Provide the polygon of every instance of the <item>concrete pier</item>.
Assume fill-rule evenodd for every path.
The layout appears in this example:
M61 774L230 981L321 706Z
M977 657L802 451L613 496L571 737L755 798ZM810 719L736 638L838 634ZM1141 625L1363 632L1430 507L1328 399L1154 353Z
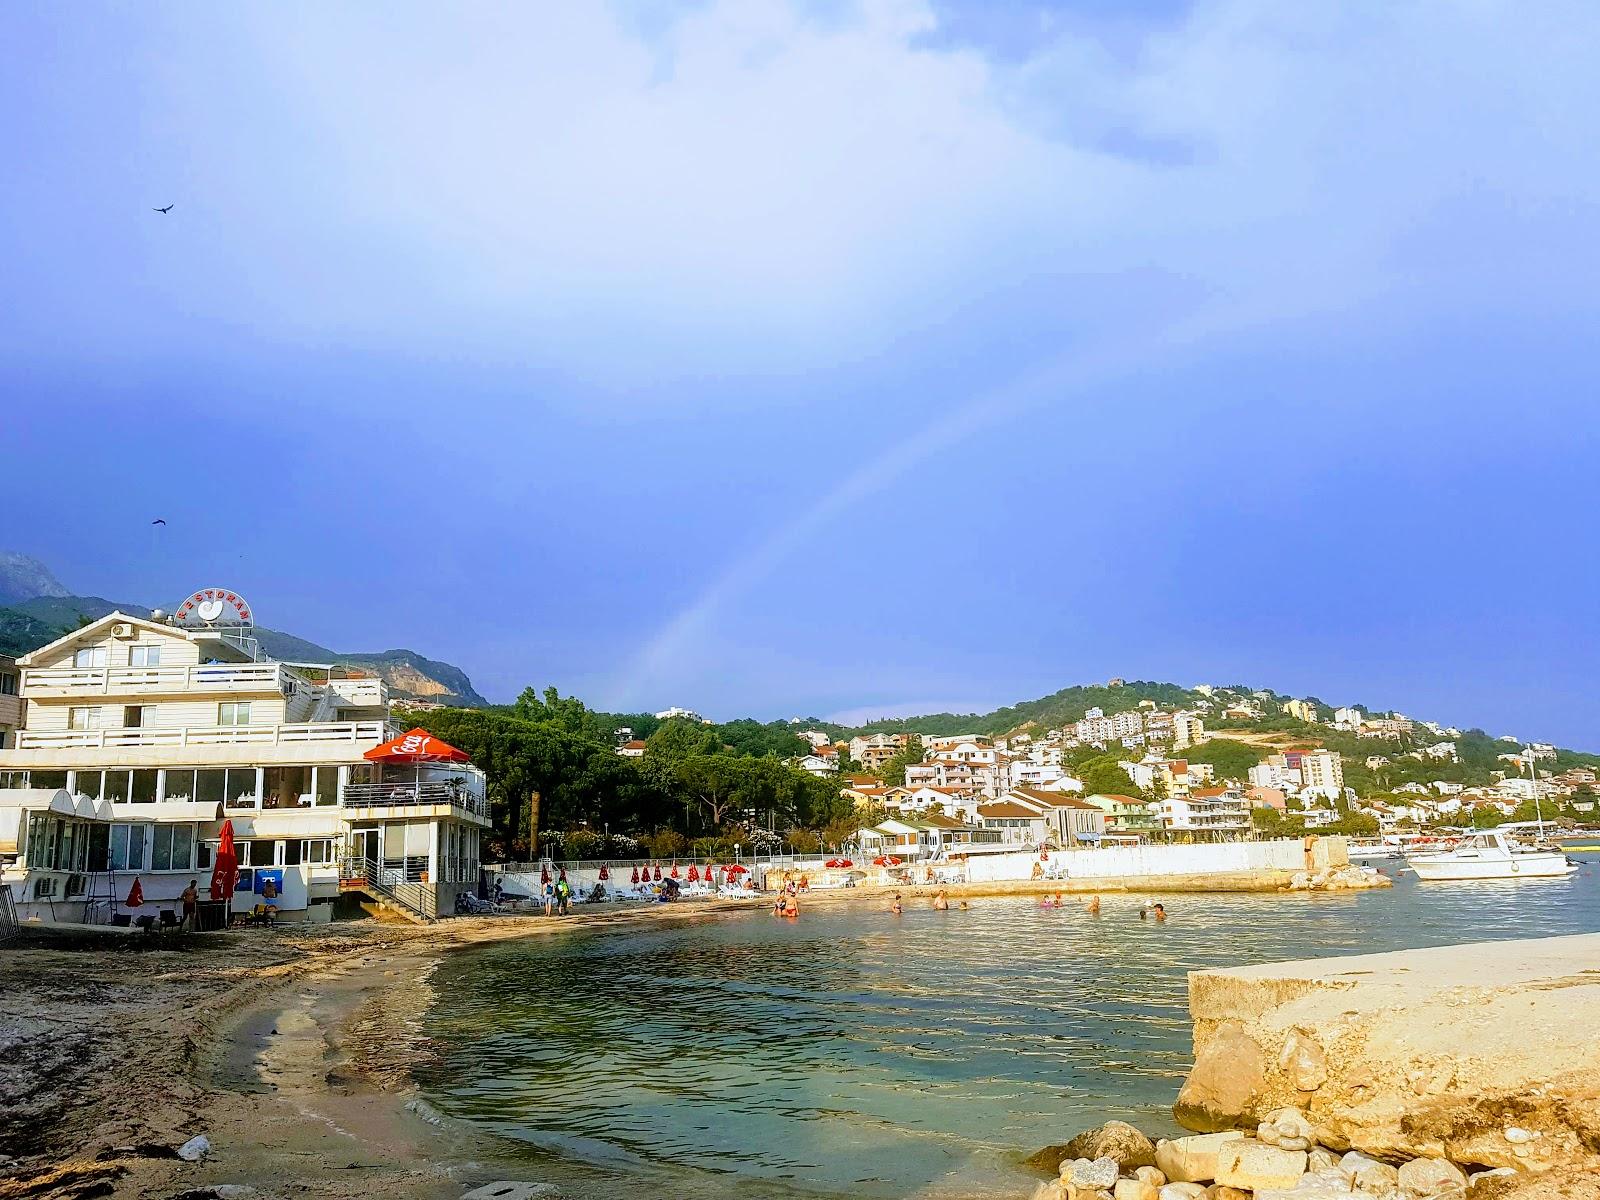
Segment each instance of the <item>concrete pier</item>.
M1317 1142L1393 1160L1424 1157L1532 1171L1583 1164L1600 1169L1600 933L1554 938L1496 942L1195 972L1189 976L1196 1062L1174 1108L1181 1124L1201 1132L1254 1127L1270 1113L1291 1104L1304 1110L1317 1127Z

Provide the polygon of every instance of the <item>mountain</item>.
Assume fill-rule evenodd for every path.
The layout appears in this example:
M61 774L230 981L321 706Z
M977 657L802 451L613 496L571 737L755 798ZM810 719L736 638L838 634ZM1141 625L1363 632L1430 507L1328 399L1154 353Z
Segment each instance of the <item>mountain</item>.
M0 595L29 592L0 606L0 654L19 655L51 642L64 633L114 611L148 618L152 609L135 603L111 601L99 596L69 595L44 565L25 556L0 552ZM483 706L488 703L460 668L404 648L373 652L340 652L281 631L258 627L254 632L265 655L279 661L346 664L362 668L384 679L393 697L454 705Z
M0 551L0 604L9 604L38 597L64 597L69 595L68 589L60 583L46 565L29 556L14 552Z

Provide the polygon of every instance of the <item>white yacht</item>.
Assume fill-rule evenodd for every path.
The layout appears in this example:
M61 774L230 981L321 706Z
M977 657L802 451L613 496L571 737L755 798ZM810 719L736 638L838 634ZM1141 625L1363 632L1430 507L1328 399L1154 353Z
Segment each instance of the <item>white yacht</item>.
M1578 869L1560 850L1526 849L1519 847L1497 831L1485 831L1466 837L1453 849L1434 852L1412 852L1406 860L1420 881L1483 880L1545 878L1568 876Z

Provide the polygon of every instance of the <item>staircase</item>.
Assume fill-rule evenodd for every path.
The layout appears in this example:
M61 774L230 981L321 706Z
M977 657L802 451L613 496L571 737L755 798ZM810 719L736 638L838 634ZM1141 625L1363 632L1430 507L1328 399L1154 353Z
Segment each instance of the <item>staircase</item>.
M346 859L340 865L340 892L362 892L383 910L392 912L416 923L429 924L439 918L436 889L430 884L395 881L386 883L381 865L375 859Z

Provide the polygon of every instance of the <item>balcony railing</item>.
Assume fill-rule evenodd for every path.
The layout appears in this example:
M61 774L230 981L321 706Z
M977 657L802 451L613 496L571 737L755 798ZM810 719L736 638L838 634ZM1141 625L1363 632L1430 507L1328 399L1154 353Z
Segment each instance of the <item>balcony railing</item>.
M425 780L418 782L348 784L343 790L343 804L348 809L367 808L414 807L445 805L455 806L480 817L488 817L487 798L475 794L462 784L446 780Z
M24 677L26 694L31 697L73 697L98 694L131 695L195 692L253 692L288 691L297 686L312 686L292 677L279 662L236 664L203 664L145 667L80 668L72 667L32 669Z
M17 730L17 749L23 750L206 746L213 745L283 745L325 743L377 744L393 735L389 724L381 721L365 721L171 728L156 727L83 730Z

